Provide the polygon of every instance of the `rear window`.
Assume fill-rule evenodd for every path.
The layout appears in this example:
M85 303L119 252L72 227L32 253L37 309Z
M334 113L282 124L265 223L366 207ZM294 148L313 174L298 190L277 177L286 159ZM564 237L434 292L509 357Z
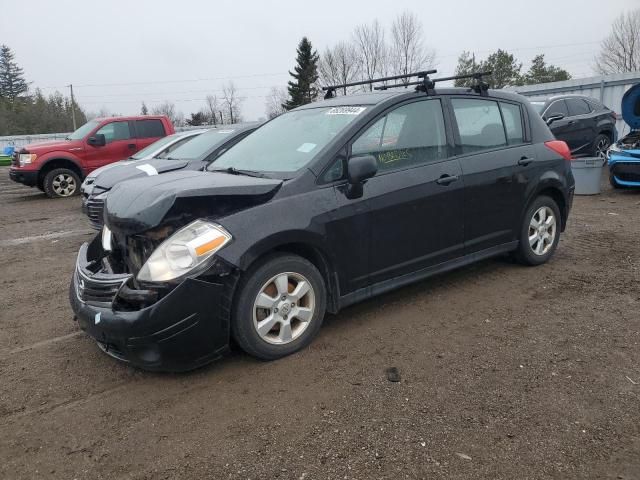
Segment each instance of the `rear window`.
M470 153L507 146L507 141L499 107L497 102L487 100L454 98L452 102L454 113L458 128L462 153Z
M146 120L136 120L136 130L138 138L146 138L163 137L165 133L164 127L162 121L158 119L150 119Z
M523 143L524 140L521 110L518 105L508 103L500 102L508 143L510 145L515 145Z

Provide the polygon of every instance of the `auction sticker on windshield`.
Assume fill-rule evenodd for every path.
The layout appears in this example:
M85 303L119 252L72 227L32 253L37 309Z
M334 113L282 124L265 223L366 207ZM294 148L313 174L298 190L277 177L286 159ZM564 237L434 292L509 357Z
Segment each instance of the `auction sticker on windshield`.
M333 107L325 113L328 115L358 115L364 111L367 107L358 107L345 106L341 107Z
M316 144L312 143L304 143L296 150L303 153L308 153L312 151L316 146Z

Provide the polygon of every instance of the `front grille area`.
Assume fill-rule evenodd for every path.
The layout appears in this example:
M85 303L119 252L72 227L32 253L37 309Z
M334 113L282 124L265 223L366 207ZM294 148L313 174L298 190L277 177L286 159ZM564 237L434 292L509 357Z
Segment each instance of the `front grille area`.
M620 180L624 181L633 182L640 182L640 162L631 163L617 162L611 168L612 173Z
M110 307L119 291L130 277L130 275L105 275L97 274L93 277L84 274L78 269L76 269L76 281L78 298L87 304L102 307Z
M91 226L95 229L100 230L103 225L103 219L104 201L99 199L89 198L86 202L87 213Z

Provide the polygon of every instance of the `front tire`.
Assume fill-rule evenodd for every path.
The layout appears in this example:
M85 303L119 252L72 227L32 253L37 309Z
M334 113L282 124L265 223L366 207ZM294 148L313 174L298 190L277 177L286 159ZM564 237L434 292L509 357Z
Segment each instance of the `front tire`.
M560 211L555 201L547 196L539 196L534 200L525 213L520 233L520 239L515 258L522 264L533 266L542 264L547 262L555 252L560 238L561 220Z
M64 198L74 196L80 194L80 178L74 171L64 168L58 168L46 173L43 184L43 188L46 195L51 198Z
M326 309L326 289L323 277L312 263L301 257L290 254L276 254L268 257L258 263L249 270L240 282L237 298L234 304L231 328L233 337L241 348L247 353L262 360L274 360L293 353L307 346L320 329Z

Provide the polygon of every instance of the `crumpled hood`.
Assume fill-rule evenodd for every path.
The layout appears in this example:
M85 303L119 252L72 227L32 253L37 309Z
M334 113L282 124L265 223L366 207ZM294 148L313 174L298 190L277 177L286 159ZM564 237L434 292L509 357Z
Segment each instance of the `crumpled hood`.
M137 160L133 161L127 160L122 161L111 164L97 174L94 183L94 185L102 189L107 190L111 189L114 185L125 180L150 176L182 169L186 167L190 162L186 160L176 160L155 159L151 160Z
M216 197L223 197L228 201L232 197L238 197L238 205L243 197L264 197L264 202L282 186L283 180L260 178L222 173L184 170L161 175L147 176L133 180L129 180L116 184L107 196L105 204L105 221L109 227L127 234L139 233L159 225L178 200L199 199L213 211L216 207Z

